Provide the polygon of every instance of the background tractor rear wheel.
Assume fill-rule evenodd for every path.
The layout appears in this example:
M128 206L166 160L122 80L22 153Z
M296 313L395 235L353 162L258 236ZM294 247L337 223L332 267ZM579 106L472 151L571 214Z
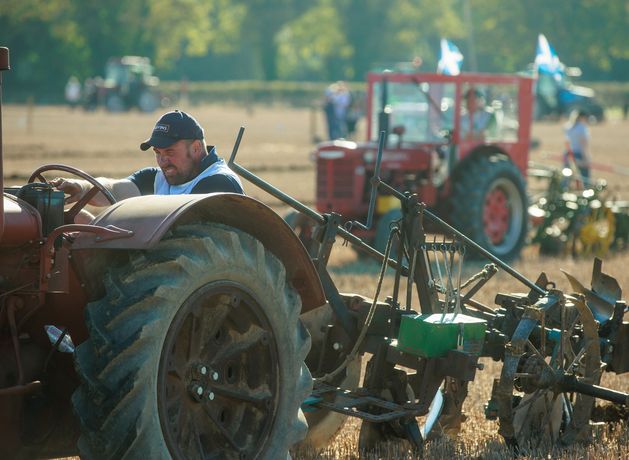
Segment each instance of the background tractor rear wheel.
M121 95L116 93L112 93L107 95L105 103L106 110L113 113L117 113L124 112L127 108L125 102Z
M160 105L159 96L153 92L149 90L145 90L138 96L138 107L141 112L147 113L151 113L155 111Z
M287 283L284 266L253 237L233 228L218 224L181 226L153 249L130 254L130 264L107 273L104 298L88 305L85 317L91 337L78 347L75 355L77 371L82 381L72 400L83 430L78 444L83 458L120 458L181 459L204 458L239 459L270 459L287 458L289 448L305 436L307 427L299 406L311 390L312 380L304 363L310 344L308 333L299 320L301 303L298 293Z
M527 202L525 182L518 168L504 155L494 155L489 157L481 157L470 162L454 179L453 188L451 221L454 227L461 231L481 246L500 258L506 260L512 259L518 256L526 238L527 226Z

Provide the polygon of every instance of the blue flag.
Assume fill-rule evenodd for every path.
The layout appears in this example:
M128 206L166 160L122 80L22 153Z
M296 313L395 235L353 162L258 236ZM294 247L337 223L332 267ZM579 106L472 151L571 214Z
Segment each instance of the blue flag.
M453 43L445 39L441 39L440 46L440 54L437 69L437 73L448 75L456 75L460 74L460 69L463 59L463 55Z

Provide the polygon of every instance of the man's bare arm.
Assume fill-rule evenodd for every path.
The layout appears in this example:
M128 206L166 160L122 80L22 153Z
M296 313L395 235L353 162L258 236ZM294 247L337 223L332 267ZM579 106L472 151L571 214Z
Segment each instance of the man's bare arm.
M67 203L73 203L80 199L92 188L92 184L85 180L79 179L56 178L49 182L54 186L69 196L66 200ZM117 201L128 198L141 195L140 191L134 183L127 179L115 179L100 177L95 179L113 194ZM88 203L94 206L108 206L110 203L102 193L99 193Z

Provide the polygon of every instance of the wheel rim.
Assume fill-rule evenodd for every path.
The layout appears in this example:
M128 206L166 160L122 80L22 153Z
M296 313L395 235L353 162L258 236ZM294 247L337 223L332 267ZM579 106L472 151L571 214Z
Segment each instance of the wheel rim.
M238 285L228 282L220 282L207 285L195 292L182 306L172 322L164 343L158 375L158 406L160 422L166 443L173 458L205 458L209 457L246 459L253 458L262 451L271 431L278 402L278 389L279 373L277 344L268 321L256 299Z
M519 323L505 356L499 384L499 401L500 433L510 442L516 442L519 447L526 447L527 442L533 445L561 443L570 444L586 433L594 398L582 394L562 392L554 381L557 373L575 374L583 383L598 384L600 377L600 355L597 326L591 312L583 300L567 296L567 301L574 308L571 316L565 322L565 330L555 339L564 346L557 345L549 358L536 341L528 336L538 324L537 320L524 317ZM563 328L558 324L554 324L552 318L547 318L546 326L558 332ZM563 351L563 359L558 358L558 350ZM524 395L519 400L517 394ZM517 348L525 353L516 352Z
M494 250L500 250L500 252L507 252L517 245L522 230L523 220L523 206L521 194L516 185L510 180L506 178L500 178L493 182L485 198L483 212L483 226L485 234L489 243L493 246Z

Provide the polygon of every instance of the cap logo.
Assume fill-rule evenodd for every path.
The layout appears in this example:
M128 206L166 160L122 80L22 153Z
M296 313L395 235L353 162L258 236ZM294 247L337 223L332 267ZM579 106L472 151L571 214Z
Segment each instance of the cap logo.
M155 125L154 132L168 133L169 131L170 126L165 124L159 124L159 123Z

